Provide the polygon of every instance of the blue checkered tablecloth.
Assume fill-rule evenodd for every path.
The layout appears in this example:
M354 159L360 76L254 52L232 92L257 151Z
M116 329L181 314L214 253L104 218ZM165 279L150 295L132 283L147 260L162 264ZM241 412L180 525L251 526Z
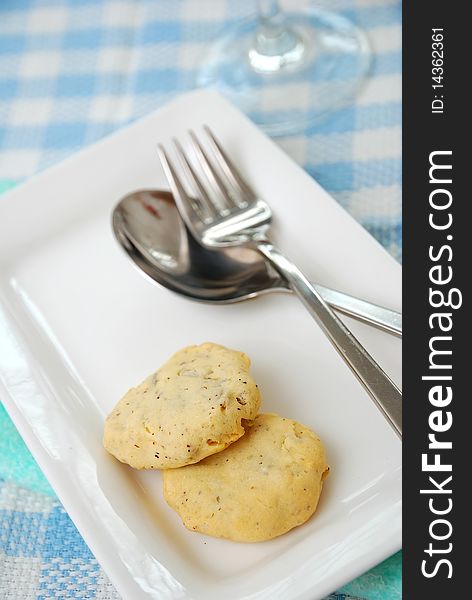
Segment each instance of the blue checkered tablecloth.
M195 70L209 44L230 24L254 11L254 0L0 0L0 192L126 124L155 109L177 94L194 87ZM376 55L372 76L354 103L305 133L276 141L319 182L400 261L401 257L401 9L399 0L324 0L316 2L346 15L366 30ZM118 596L46 482L0 404L0 599L10 600L62 598L117 600ZM394 600L401 598L401 566L398 554L333 595L332 599ZM302 0L281 2L287 8L312 4Z

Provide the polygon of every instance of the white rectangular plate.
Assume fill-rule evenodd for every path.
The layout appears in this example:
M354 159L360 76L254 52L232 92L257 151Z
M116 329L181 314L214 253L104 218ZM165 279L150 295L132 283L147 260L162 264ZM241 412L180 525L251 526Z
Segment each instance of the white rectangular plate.
M181 98L10 192L0 200L0 397L74 522L124 599L287 600L320 598L397 550L401 540L401 443L300 303L289 294L273 294L237 305L211 306L191 302L154 285L140 275L114 241L109 218L117 199L137 188L167 187L156 156L155 145L207 122L216 132L250 182L274 210L273 238L315 281L399 310L401 267L301 169L230 104L211 92L195 92ZM306 524L277 539L260 544L244 544L211 538L187 531L163 499L159 472L137 472L117 462L101 448L103 419L126 390L147 376L180 347L209 340L245 351L253 361L252 372L263 393L262 408L295 419L315 430L324 441L331 469L315 516ZM401 341L364 325L349 320L350 327L394 379L399 383Z

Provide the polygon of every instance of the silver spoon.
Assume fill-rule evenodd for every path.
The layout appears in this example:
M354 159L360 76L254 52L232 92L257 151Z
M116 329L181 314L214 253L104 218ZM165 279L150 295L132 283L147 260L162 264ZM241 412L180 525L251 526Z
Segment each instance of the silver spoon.
M229 303L246 300L271 291L284 292L290 291L288 284L266 261L262 255L254 250L234 247L212 250L204 248L194 240L181 219L171 192L159 190L141 190L126 195L115 207L112 217L112 227L117 240L138 267L154 282L194 300L213 303ZM316 288L326 301L340 312L396 335L402 335L402 318L401 314L354 297L316 284Z

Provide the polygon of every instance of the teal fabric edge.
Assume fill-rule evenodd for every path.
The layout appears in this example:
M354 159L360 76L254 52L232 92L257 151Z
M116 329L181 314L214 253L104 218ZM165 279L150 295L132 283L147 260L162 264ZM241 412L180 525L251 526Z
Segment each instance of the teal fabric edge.
M42 472L20 436L4 407L0 400L0 478L6 480L10 480L23 487L55 498L55 493ZM12 180L0 180L0 195L13 187L18 183Z
M402 596L402 552L400 551L343 587L340 591L344 594L369 600L401 600Z
M56 497L54 492L23 441L0 401L0 478L13 481L17 484L28 489ZM339 592L368 600L400 600L402 596L402 552L400 551L356 579L342 588ZM0 180L0 194L15 186L16 182Z
M50 485L35 461L22 439L8 415L4 407L0 401L0 478L6 480L10 480L22 487L54 497L55 494Z
M10 180L0 180L0 194L15 186L17 182Z

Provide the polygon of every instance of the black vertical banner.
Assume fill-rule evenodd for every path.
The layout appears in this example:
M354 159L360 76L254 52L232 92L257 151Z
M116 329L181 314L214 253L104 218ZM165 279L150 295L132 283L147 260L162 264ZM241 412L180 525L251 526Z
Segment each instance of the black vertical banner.
M468 148L472 132L469 110L472 66L470 43L472 36L466 3L432 0L410 1L403 4L403 85L404 309L404 491L403 578L405 599L446 600L472 596L472 567L468 566L470 553L468 540L471 528L469 485L472 481L472 434L468 408L472 400L468 378L472 378L472 337L470 295L468 282L472 276L472 191L465 178L472 176L472 153Z

